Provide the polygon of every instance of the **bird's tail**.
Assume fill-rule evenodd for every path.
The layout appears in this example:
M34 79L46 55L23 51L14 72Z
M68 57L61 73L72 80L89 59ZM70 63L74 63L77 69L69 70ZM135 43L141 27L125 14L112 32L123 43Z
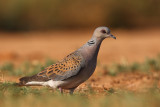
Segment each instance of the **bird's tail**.
M19 86L25 86L27 82L29 82L30 81L32 77L23 77L19 79Z
M43 78L45 77L37 76L36 74L34 75L29 77L25 76L27 77L23 77L19 79L19 84L18 82L19 86L31 86L40 85L39 82L44 82L50 80L47 78ZM31 84L26 84L30 82L35 82ZM37 83L36 84L36 82L37 82Z

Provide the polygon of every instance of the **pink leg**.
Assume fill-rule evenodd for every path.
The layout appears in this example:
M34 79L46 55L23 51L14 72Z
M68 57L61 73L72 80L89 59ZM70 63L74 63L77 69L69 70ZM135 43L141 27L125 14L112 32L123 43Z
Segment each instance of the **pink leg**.
M63 94L63 89L59 87L60 93Z

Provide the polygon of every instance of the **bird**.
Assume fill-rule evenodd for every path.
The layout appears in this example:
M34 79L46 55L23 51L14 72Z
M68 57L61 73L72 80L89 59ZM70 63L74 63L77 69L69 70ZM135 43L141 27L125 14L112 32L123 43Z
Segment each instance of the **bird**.
M72 95L74 91L78 86L84 82L89 79L94 72L97 64L97 58L98 54L102 41L106 38L111 38L116 39L116 37L112 35L109 28L104 26L100 27L97 27L94 31L92 36L90 40L88 41L82 46L78 49L68 55L61 60L49 66L43 70L38 73L31 76L29 76L23 77L19 79L19 85L24 86L48 86L54 89L59 89L62 94L64 90L69 90L69 93Z

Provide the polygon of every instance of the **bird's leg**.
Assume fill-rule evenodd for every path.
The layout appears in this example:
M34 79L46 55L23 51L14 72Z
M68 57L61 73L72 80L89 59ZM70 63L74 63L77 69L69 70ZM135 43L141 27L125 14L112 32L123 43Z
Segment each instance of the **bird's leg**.
M76 88L71 88L70 91L70 95L73 95L73 93Z
M62 95L63 93L63 89L59 87L59 90Z

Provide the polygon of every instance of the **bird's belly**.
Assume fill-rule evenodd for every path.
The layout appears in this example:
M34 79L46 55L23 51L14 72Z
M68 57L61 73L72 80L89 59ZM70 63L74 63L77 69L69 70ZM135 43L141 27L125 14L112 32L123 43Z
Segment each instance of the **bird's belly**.
M89 70L85 69L84 70L75 76L74 76L69 79L64 80L64 83L59 85L59 87L64 88L62 89L67 89L76 88L77 87L85 81L89 79L89 77L93 74L94 70L95 69L87 69Z
M78 87L79 85L85 81L85 80L80 79L82 80L78 80L72 79L74 80L65 81L65 83L60 85L59 87L60 87L64 89L70 89Z

